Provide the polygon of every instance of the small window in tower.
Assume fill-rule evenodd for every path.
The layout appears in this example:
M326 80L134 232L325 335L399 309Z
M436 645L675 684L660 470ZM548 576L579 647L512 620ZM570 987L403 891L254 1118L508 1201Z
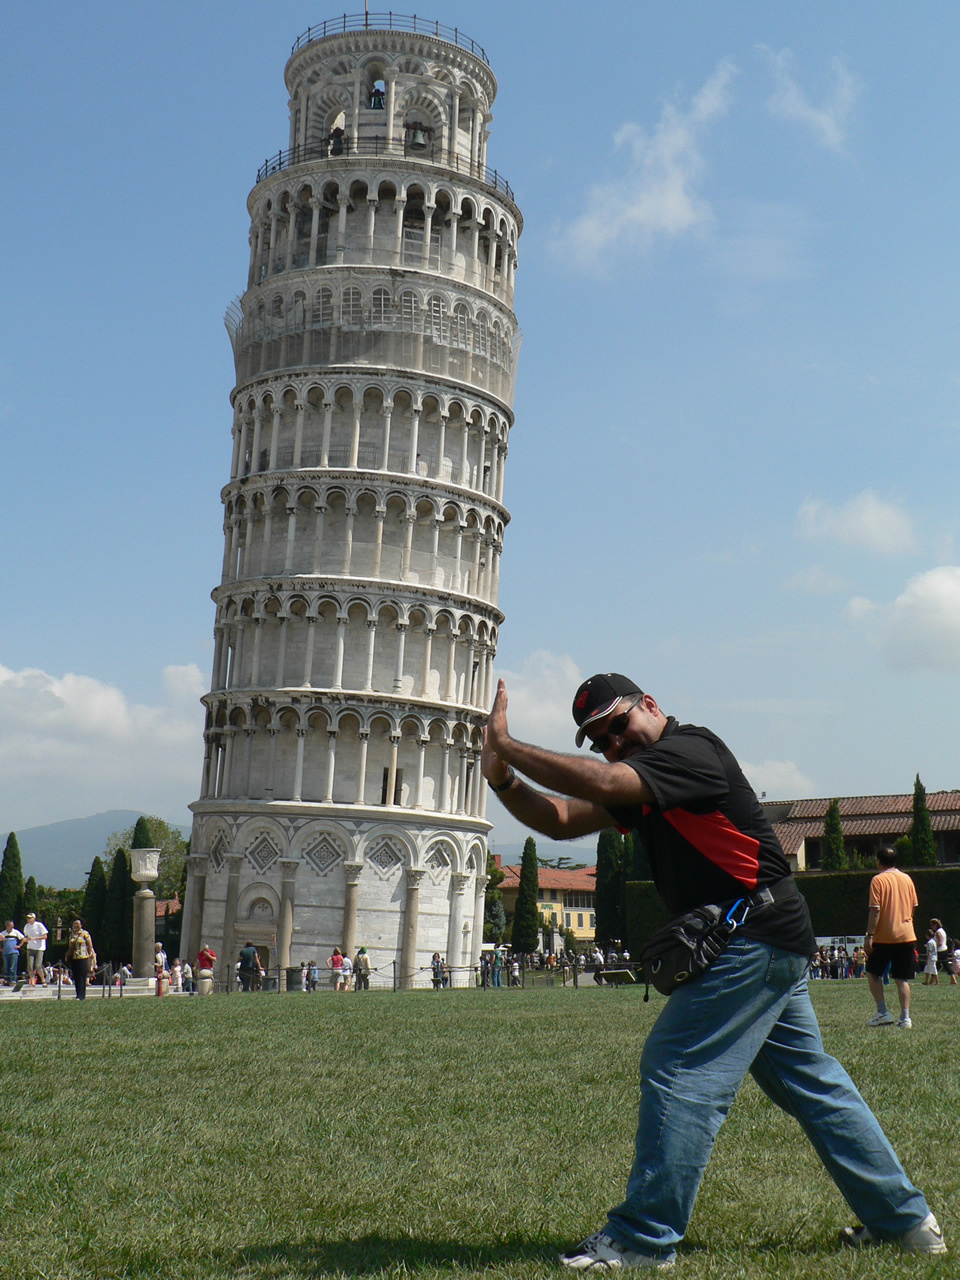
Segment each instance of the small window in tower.
M413 292L407 291L402 294L400 300L400 309L401 331L406 332L416 332L416 298Z
M340 156L344 154L347 148L347 138L345 132L345 114L342 110L335 119L331 127L329 138L330 156Z
M397 769L396 774L393 799L391 803L396 806L400 805L401 801L403 770ZM389 769L385 767L383 770L381 800L381 804L388 805L387 792L389 780Z
M390 307L390 296L387 288L379 287L374 290L372 297L372 323L374 327L387 327L389 323Z
M482 357L487 357L489 353L488 326L488 321L486 313L481 311L477 318L475 330L475 353Z
M283 301L282 297L278 295L272 299L271 308L271 316L274 318L282 318L283 314Z
M332 290L328 288L321 288L316 296L314 306L314 323L324 328L328 328L332 325L333 315L333 297Z
M436 343L446 343L448 336L448 323L444 300L435 294L430 300L429 320L430 324L430 335Z
M347 327L360 327L362 323L362 303L360 290L355 287L348 287L343 290L341 310L341 325Z
M469 324L467 309L462 304L458 304L453 314L452 339L453 345L461 349L468 349L469 344L468 340Z

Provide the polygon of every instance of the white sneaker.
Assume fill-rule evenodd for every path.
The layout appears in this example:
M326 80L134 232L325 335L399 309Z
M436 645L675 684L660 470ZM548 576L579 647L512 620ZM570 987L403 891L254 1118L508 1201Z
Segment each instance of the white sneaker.
M896 1025L901 1029L912 1029L912 1021L909 1016L901 1016Z
M933 1213L929 1213L923 1221L904 1235L891 1242L899 1244L901 1252L934 1255L948 1252L941 1229ZM865 1226L843 1228L840 1233L840 1244L855 1248L879 1245L881 1241Z
M604 1232L600 1231L592 1235L562 1255L559 1261L568 1268L580 1271L602 1271L622 1269L651 1268L665 1269L674 1266L675 1256L658 1257L630 1250L620 1245Z
M876 1027L894 1024L895 1020L889 1012L878 1012L873 1017L867 1020L866 1026L871 1027Z

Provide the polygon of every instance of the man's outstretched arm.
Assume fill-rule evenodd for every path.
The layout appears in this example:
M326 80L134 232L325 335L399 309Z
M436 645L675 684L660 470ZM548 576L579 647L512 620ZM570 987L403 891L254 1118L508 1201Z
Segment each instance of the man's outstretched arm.
M558 753L511 738L507 723L507 695L504 682L500 680L486 729L485 742L503 764L512 766L540 785L567 796L605 807L613 805L655 803L654 793L636 771L626 764Z

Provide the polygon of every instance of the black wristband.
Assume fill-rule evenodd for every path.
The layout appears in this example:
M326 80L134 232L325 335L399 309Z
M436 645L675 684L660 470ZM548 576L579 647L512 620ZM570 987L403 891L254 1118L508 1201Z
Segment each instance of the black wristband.
M517 780L517 776L513 768L508 766L508 776L505 782L499 784L489 783L491 790L497 795L501 794L513 786Z

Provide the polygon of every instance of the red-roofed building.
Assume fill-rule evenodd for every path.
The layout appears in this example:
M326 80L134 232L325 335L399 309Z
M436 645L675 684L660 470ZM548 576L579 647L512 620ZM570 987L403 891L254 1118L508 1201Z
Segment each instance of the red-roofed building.
M595 921L596 866L579 869L557 869L541 866L538 871L538 908L546 917L553 916L556 930L571 930L578 942L590 942L594 939ZM505 911L510 918L515 910L519 887L520 866L502 866L505 878L500 885Z
M845 848L849 854L855 851L872 859L878 848L908 834L912 825L912 794L844 797L838 801ZM764 802L763 807L786 854L795 870L819 869L826 811L831 799L813 799L784 802ZM927 803L940 864L960 863L960 791L928 792Z

